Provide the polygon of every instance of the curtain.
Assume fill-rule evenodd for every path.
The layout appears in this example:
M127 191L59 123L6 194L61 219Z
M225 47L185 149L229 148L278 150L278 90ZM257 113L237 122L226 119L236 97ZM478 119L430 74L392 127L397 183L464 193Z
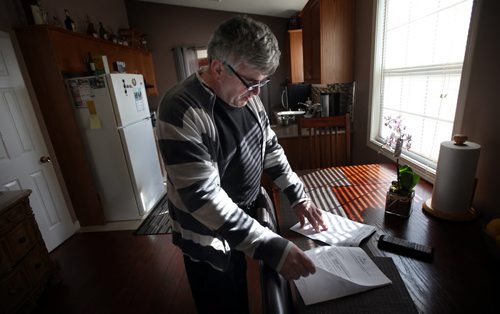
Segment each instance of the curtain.
M174 58L178 80L180 81L186 78L193 73L197 71L199 67L198 64L198 60L196 51L196 47L177 47L173 48Z

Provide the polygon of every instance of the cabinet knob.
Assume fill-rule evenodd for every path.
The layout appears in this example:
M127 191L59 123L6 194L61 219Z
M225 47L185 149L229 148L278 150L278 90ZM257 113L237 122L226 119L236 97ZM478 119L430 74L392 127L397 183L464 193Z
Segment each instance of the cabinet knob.
M39 161L42 163L47 163L51 162L51 158L48 156L44 156L40 157Z

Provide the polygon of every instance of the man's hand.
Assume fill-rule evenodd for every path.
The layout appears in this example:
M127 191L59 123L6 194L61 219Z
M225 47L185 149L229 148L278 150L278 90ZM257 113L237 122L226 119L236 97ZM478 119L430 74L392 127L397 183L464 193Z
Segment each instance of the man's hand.
M299 220L301 228L303 227L305 222L305 217L309 221L316 232L320 232L320 231L328 229L323 220L322 215L322 211L318 208L316 206L312 201L307 200L296 205L293 209L295 213Z
M307 257L303 251L298 248L294 243L287 256L285 261L279 273L287 280L293 280L297 279L302 276L306 277L311 274L315 273L316 269L312 261Z

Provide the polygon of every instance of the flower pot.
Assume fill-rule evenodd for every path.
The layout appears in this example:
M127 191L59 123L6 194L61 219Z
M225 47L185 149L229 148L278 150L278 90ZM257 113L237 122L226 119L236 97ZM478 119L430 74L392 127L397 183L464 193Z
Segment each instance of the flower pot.
M388 191L386 195L386 200L385 211L387 214L391 214L406 218L410 216L412 208L412 202L415 194L413 190L410 194L402 195L398 194L394 192Z

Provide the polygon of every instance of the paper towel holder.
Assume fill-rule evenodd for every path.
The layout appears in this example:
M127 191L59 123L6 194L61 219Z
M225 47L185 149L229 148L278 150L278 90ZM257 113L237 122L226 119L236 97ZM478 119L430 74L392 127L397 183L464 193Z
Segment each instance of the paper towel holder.
M431 204L432 202L432 197L423 203L422 207L424 211L431 215L442 219L454 221L470 221L474 220L477 216L477 212L472 206L466 211L462 213L449 213L441 211L437 208L433 208Z
M469 207L465 212L457 213L453 213L441 211L437 208L432 208L432 197L423 203L422 208L424 211L431 215L442 219L456 221L470 221L474 220L477 216L477 211L473 207ZM465 134L455 134L453 137L454 145L460 146L464 146L468 138ZM472 195L474 195L475 189L477 185L477 178L474 183L474 186Z
M468 136L464 134L455 134L453 137L454 143L455 141L454 145L461 146L465 145L464 143L468 140Z

